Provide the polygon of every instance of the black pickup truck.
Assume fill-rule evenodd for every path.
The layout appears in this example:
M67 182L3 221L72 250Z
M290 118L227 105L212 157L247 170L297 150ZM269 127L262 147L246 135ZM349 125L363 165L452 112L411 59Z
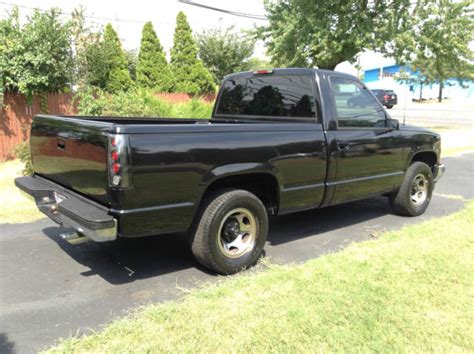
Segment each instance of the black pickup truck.
M232 74L226 77L219 92L212 116L210 120L109 117L66 117L39 115L34 118L31 130L30 148L35 174L30 177L16 178L16 185L35 199L39 209L57 223L73 228L77 232L74 237L84 237L98 242L114 240L118 237L136 237L188 231L192 250L199 262L219 273L229 274L254 264L262 253L268 232L269 215L280 215L313 208L320 208L378 195L386 195L394 211L399 214L413 216L422 214L428 207L436 180L444 173L444 167L440 162L440 135L425 129L404 125L391 118L371 92L355 77L331 71L292 68ZM365 95L364 106L347 105L353 96Z

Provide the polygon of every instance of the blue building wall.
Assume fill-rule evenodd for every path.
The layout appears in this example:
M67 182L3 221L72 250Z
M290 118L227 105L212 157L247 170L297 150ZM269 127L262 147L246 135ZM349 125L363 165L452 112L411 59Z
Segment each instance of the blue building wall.
M392 77L397 74L401 72L403 72L407 73L411 75L415 73L407 66L396 65L392 65L392 66L383 67L382 72L383 77L386 78ZM366 70L364 73L364 82L368 83L370 82L379 81L380 79L380 72L381 72L380 68L375 68L377 69Z
M419 72L413 72L410 67L398 65L392 65L381 68L376 68L364 71L364 81L369 88L374 89L391 89L404 99L419 99L421 93L423 99L437 98L439 87L438 85L427 85L422 88L417 85L406 83L401 83L394 79L395 75L401 72L405 73L411 76L419 75ZM453 100L462 101L470 101L474 100L474 83L470 82L464 83L462 87L456 80L452 79L447 81L443 90L443 96Z

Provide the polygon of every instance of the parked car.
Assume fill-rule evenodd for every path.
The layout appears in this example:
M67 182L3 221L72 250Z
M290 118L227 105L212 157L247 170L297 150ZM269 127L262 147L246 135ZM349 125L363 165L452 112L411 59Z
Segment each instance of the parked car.
M397 104L397 100L398 100L396 93L392 90L377 89L373 89L372 92L375 96L385 107L389 109L393 108L393 106Z
M225 77L210 120L118 117L69 117L37 115L32 122L30 144L34 175L15 179L16 186L34 197L39 209L57 223L74 229L75 233L66 237L71 242L89 239L99 242L112 241L120 237L138 237L188 231L192 251L199 262L218 273L231 274L254 264L261 255L267 238L270 216L335 205L378 195L386 195L394 211L400 215L415 216L423 214L430 203L435 183L446 169L440 162L440 136L430 130L402 124L389 116L380 103L358 79L350 75L324 70L291 68L238 73ZM364 108L347 105L353 95L364 96Z

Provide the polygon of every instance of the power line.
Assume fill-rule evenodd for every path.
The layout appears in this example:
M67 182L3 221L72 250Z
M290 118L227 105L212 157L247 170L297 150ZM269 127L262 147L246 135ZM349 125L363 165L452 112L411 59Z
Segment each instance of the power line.
M249 18L259 20L267 20L266 16L262 15L258 15L233 11L215 7L210 6L203 4L193 2L193 0L178 0L178 2L185 4L203 8L232 15L236 16Z

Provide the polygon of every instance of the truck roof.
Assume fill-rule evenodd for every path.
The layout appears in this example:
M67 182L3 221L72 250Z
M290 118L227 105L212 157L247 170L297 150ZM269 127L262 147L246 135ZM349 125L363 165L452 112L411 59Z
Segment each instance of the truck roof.
M341 72L330 70L311 68L274 68L272 74L287 75L310 75L318 72L321 73L337 73L338 76L344 77L352 79L357 79L355 76ZM240 72L227 75L224 78L224 80L234 77L252 76L256 74L252 71L246 71L244 72Z

